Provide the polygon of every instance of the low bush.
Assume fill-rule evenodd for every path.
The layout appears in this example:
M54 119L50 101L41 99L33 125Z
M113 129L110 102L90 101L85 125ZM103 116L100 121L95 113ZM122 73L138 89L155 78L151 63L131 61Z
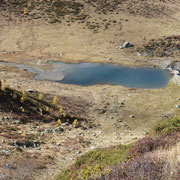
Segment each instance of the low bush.
M180 131L180 117L177 117L171 120L165 121L163 121L161 122L156 125L152 130L155 134L161 134L159 133L164 134L169 134L175 131Z
M59 180L64 179L62 180L77 179L88 179L92 177L94 178L101 175L101 174L109 172L109 167L113 166L121 162L123 162L129 159L128 150L129 152L129 146L121 145L117 145L119 146L114 147L99 149L94 150L89 152L78 158L77 159L73 165L69 168L63 171L57 178Z
M100 180L141 180L139 179L148 180L164 180L169 179L169 173L170 175L169 168L169 164L164 161L162 161L158 159L156 159L149 155L143 155L145 156L141 156L128 161L129 162L118 164L120 165L115 166L112 170L108 175L104 175L97 179Z

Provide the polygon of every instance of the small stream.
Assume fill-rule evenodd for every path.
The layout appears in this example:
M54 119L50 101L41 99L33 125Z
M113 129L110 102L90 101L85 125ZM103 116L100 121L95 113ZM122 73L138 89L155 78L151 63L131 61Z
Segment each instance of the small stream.
M38 80L49 81L53 81L66 84L73 84L77 85L86 86L100 84L106 84L119 85L132 88L149 88L147 89L162 88L167 86L172 76L168 71L158 68L145 67L135 68L125 67L117 65L109 64L91 63L87 63L71 64L50 60L45 64L50 66L50 69L44 69L44 65L36 67L36 66L25 65L13 63L4 62L0 62L0 64L13 66L17 68L24 69L28 70L28 71L37 74L33 77Z

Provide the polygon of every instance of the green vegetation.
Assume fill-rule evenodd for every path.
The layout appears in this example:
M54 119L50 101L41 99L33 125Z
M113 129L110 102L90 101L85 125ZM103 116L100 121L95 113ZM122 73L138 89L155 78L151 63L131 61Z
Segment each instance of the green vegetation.
M150 135L146 136L146 137L139 140L133 145L120 145L113 147L106 148L100 149L96 149L85 154L80 157L78 157L73 165L67 169L66 169L55 179L60 180L67 180L72 179L85 180L90 178L95 179L98 177L106 176L110 179L111 172L113 175L113 170L117 165L122 163L128 164L119 170L122 177L127 176L123 174L123 171L126 171L126 167L130 169L135 167L133 167L136 161L144 166L143 164L150 163L149 166L154 166L157 167L156 171L152 171L152 175L156 176L156 172L157 174L165 176L164 171L162 171L162 167L166 165L166 162L161 162L146 155L146 153L150 153L154 151L154 150L170 148L172 146L178 143L177 138L179 137L180 123L180 118L177 117L171 120L167 120L157 124L151 131ZM151 164L150 162L154 163L154 165ZM128 171L127 173L132 173Z
M114 147L99 149L98 149L91 151L76 159L75 163L69 168L63 171L57 178L57 180L61 180L61 179L65 180L74 179L87 179L91 177L96 177L101 175L102 174L107 173L110 171L110 167L117 164L121 162L123 162L129 159L128 151L130 146L128 145L119 145L115 147Z
M180 118L178 117L175 118L171 120L165 121L163 121L161 122L154 126L156 127L153 128L153 132L157 134L163 133L161 134L166 134L166 135L171 133L175 131L179 131L180 129Z

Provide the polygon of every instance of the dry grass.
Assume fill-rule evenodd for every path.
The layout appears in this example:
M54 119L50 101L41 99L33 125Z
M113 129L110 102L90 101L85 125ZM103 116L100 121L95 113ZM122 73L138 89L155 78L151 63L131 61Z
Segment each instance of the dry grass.
M167 150L158 150L153 153L153 155L155 158L163 160L167 162L167 164L169 164L170 175L171 177L180 175L180 167L179 169L180 165L180 143L179 143L175 145L171 148Z
M46 165L50 163L52 163L52 159L47 158L49 157L44 157L40 155L36 154L32 155L33 154L21 154L17 153L9 157L1 156L0 159L0 180L10 180L8 179L15 180L30 180L35 178L33 178L35 174L38 170L40 170L46 168Z
M180 143L179 143L169 148L171 149L160 149L156 151L152 152L145 153L144 155L140 156L138 156L126 162L120 164L114 167L111 172L107 175L104 175L97 179L100 180L110 180L108 179L115 180L120 180L118 179L125 180L132 180L130 179L137 180L141 179L146 180L164 180L175 179L179 179L180 175L180 153L179 151L180 147Z

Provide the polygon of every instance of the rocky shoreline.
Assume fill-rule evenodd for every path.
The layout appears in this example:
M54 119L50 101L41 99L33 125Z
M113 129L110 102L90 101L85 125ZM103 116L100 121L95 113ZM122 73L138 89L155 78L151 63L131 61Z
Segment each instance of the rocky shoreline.
M180 86L180 61L174 61L172 62L166 66L166 70L167 68L173 75L173 79L172 77L173 82Z

